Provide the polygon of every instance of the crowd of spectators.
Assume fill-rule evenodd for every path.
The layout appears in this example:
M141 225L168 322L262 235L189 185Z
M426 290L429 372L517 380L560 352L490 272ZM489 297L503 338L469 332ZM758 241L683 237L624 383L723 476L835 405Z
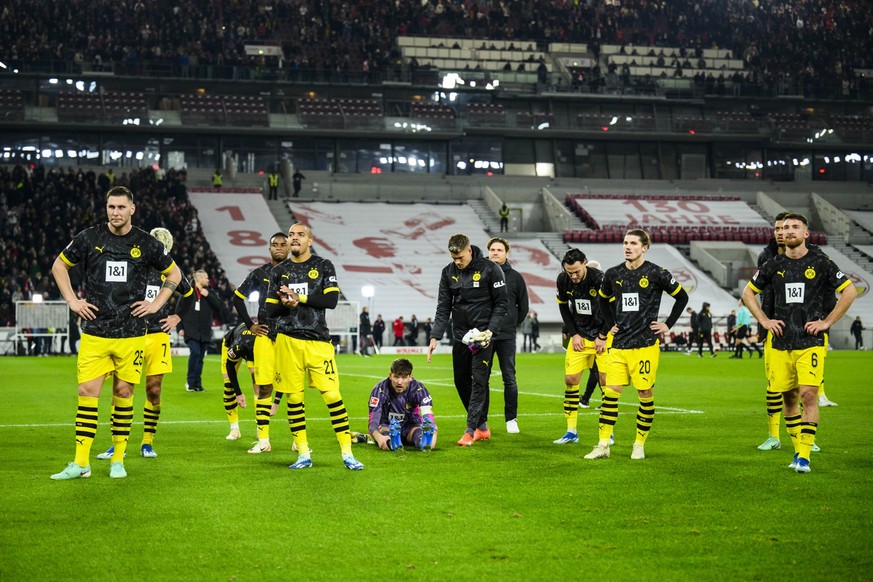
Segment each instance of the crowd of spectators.
M697 47L729 49L747 64L746 84L768 84L805 90L815 87L850 92L861 80L857 70L873 66L873 13L867 0L552 0L544 3L533 0L356 0L284 0L280 2L208 0L75 0L68 2L8 0L0 11L0 51L8 61L57 61L73 67L111 68L118 73L136 74L144 63L159 61L172 66L177 74L211 75L214 67L241 66L250 77L264 68L278 68L289 79L347 80L352 73L367 82L390 77L405 67L395 42L398 35L504 39L537 44L544 51L549 42L587 43L596 57L602 44L680 47L692 54ZM281 45L282 58L245 55L245 43Z
M0 167L0 326L14 326L16 300L31 300L37 292L46 300L62 299L51 274L52 263L77 232L92 225L106 222L105 193L111 185L125 184L134 192L136 207L133 224L147 231L158 226L168 228L174 236L175 244L172 254L184 275L190 278L195 269L205 269L211 277L210 287L217 290L222 302L222 323L233 324L232 296L233 291L215 254L211 251L187 194L185 173L171 170L162 175L150 168L133 170L115 177L108 171L98 174L92 170L34 167L16 166L12 168ZM77 291L82 281L76 269L72 269L71 277Z

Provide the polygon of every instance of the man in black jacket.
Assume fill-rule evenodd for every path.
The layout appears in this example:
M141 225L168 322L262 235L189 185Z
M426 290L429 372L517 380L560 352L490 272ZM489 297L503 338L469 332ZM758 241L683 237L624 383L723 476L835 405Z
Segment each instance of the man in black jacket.
M698 315L698 356L703 358L703 345L705 341L708 344L710 357L716 357L712 341L712 316L709 303L704 302L701 310Z
M359 354L364 357L369 357L368 352L368 348L372 335L372 330L368 308L369 307L364 306L359 317L359 326L358 330L359 334Z
M181 321L180 332L189 348L190 352L188 363L186 390L190 392L204 392L201 379L204 359L207 349L212 340L212 325L214 314L220 312L221 306L219 300L209 292L209 278L205 270L198 270L193 274L194 286L194 293L184 300L192 302Z
M491 340L494 332L499 331L508 311L508 300L503 273L499 266L488 260L477 246L472 246L468 237L461 233L450 236L447 247L453 261L442 270L439 286L438 301L428 352L428 363L446 329L450 315L453 323L453 366L456 389L467 412L467 427L463 436L458 442L458 446L471 446L475 440L490 439L490 431L487 426L487 412L486 403L493 347Z
M494 356L498 357L504 388L504 409L507 432L513 434L520 432L517 421L518 395L515 366L517 329L526 316L529 309L529 300L526 285L522 276L512 268L508 259L510 244L504 238L492 237L487 244L490 260L501 267L505 279L508 299L508 312L501 325L500 329L496 331L492 339L493 350L492 361ZM490 398L486 398L486 417L488 405Z

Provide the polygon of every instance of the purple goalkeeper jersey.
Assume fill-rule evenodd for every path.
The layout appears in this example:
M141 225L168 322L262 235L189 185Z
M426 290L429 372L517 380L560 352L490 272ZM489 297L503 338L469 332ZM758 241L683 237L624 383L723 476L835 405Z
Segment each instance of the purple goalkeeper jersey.
M390 419L395 417L400 420L402 433L406 433L409 428L422 425L422 418L420 410L420 406L432 406L432 398L427 388L421 383L414 379L411 380L406 391L398 395L393 388L390 379L386 378L380 382L373 388L369 400L369 418L368 433L378 430L380 426L385 427L389 425Z

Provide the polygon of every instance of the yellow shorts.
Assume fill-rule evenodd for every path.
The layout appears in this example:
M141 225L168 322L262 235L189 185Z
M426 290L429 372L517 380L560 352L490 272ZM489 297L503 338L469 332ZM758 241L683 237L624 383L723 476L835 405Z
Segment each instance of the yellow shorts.
M269 385L273 383L275 372L274 342L266 336L256 336L254 346L254 360L253 365L255 382L259 385Z
M77 376L79 384L93 380L112 373L121 380L133 384L138 384L141 379L144 361L145 336L130 338L104 338L82 333L77 363Z
M565 358L565 375L581 374L584 370L592 368L596 360L600 372L605 371L605 367L608 362L608 351L611 347L613 338L613 334L608 334L606 342L607 351L602 354L597 354L594 340L583 339L584 346L581 352L575 351L571 342L568 343Z
M162 333L151 333L146 335L144 358L145 356L145 376L153 376L167 374L172 372L172 360L170 348L170 338L169 334L161 332Z
M307 384L323 393L328 391L339 390L339 381L333 344L326 342L293 338L279 333L275 343L275 370L274 387L277 392L290 393L303 392Z
M612 348L609 353L609 359L605 369L606 375L606 382L608 386L626 386L632 383L635 389L639 391L651 389L655 384L660 354L660 347L658 342L653 345L644 348L628 349L620 349Z
M794 389L801 385L812 386L818 386L823 382L825 357L827 350L823 345L799 350L783 350L771 349L769 358L768 379L770 389L775 392L786 392Z

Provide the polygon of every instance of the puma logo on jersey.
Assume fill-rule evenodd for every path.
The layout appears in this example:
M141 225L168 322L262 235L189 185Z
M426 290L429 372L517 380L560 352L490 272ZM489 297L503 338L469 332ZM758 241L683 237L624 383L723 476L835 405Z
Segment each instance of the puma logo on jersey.
M453 276L450 277L456 282L460 281L459 280L459 277Z
M616 285L617 285L621 287L623 286L621 281L615 281Z
M777 271L776 273L782 277L784 278L785 276L785 272L784 270L782 271Z
M102 253L106 245L102 246L104 247L99 247L95 246L94 248L99 252Z

